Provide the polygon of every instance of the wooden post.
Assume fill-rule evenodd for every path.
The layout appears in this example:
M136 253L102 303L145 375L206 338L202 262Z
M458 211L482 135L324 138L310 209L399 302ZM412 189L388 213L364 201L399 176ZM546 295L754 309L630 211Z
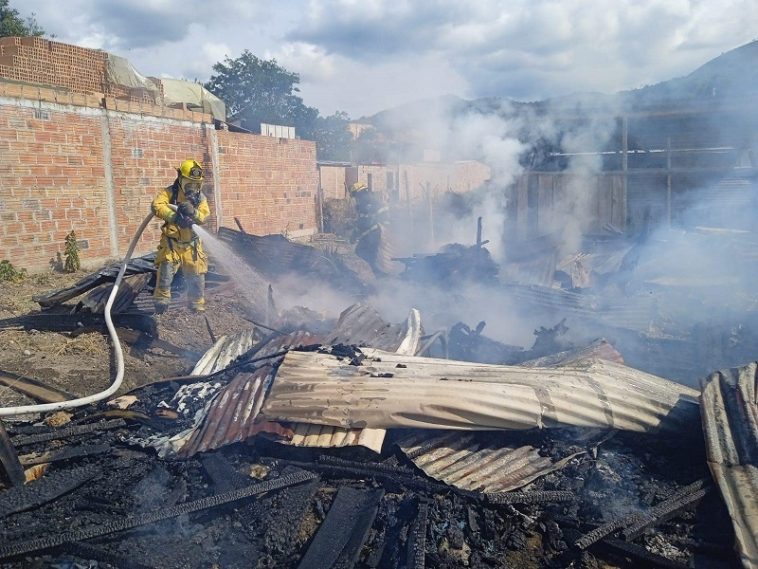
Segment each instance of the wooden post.
M406 200L408 219L408 224L411 231L410 232L413 237L414 234L414 227L412 209L411 203L410 188L408 178L408 173L406 168L403 172L404 183L405 187Z
M324 224L324 202L323 198L324 194L323 187L319 184L317 192L317 196L319 216L319 233L325 233Z
M477 226L476 245L479 249L482 245L482 218L480 215L477 220Z
M429 226L430 236L430 243L432 248L436 248L436 242L434 224L434 216L432 194L431 184L427 181L426 187L426 191L428 203Z
M672 219L672 174L671 170L672 166L671 141L670 136L667 139L667 218L669 227L671 227Z
M628 202L628 116L624 115L622 118L622 189L624 209L624 217L626 217L626 205ZM624 225L626 225L626 221L624 218Z

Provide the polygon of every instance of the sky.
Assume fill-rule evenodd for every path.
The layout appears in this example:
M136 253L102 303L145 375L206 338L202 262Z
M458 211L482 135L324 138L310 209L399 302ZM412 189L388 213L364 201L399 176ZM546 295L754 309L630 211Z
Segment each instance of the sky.
M300 75L300 91L306 105L317 107L323 116L342 110L355 119L409 102L450 94L467 99L494 96L529 101L589 91L612 93L686 75L719 54L757 39L758 2L753 0L473 0L464 3L459 0L278 0L203 0L11 0L10 4L26 16L33 12L39 24L58 41L101 49L126 57L143 75L205 81L213 74L212 65L228 56L236 59L246 48L261 59L275 58L281 66Z

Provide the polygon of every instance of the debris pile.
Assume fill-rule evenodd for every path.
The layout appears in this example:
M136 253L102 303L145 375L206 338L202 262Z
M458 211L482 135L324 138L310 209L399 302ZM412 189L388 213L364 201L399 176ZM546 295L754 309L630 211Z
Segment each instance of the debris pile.
M0 567L354 567L358 568L489 567L736 567L758 567L755 541L756 373L756 364L711 375L701 391L631 367L623 347L598 337L581 345L566 340L567 321L537 329L531 349L505 345L484 336L484 322L472 328L463 323L428 333L416 308L401 323L388 324L372 306L359 303L346 308L335 321L304 312L306 325L294 326L291 318L247 325L236 333L216 335L205 321L214 344L182 375L159 378L107 402L57 414L0 423ZM66 301L88 294L74 309L77 325L98 315L109 276L106 269L72 287L38 299L52 311L15 318L14 326L40 326L43 317L60 318L65 331ZM309 274L336 281L345 264L323 266L312 251L244 235L248 261L276 250L283 264L267 267L268 275L285 274L305 258ZM119 315L136 314L156 326L148 305L152 271L135 266ZM27 396L52 402L73 397L16 374L0 374L0 384L21 388ZM583 311L588 299L575 291L521 287Z

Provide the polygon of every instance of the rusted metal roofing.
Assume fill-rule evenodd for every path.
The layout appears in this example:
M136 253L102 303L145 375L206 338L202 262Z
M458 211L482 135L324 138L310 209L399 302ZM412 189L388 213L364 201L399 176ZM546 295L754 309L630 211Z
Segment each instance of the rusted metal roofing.
M182 456L189 456L243 440L260 432L276 433L284 443L298 446L322 446L335 447L360 445L380 452L386 431L379 429L345 428L338 426L316 426L295 422L285 425L258 416L273 378L278 360L267 362L261 362L262 367L252 373L240 373L227 385L221 388L195 417L194 426L169 439L170 448ZM356 305L343 313L342 324L332 336L339 337L345 342L375 341L403 353L416 353L421 333L420 313L413 309L404 324L394 326L383 323L373 309ZM322 344L325 338L303 331L274 336L258 349L252 348L252 337L242 336L221 340L201 358L192 374L209 373L222 369L245 353L254 360L275 355L290 348Z
M731 517L735 532L737 546L743 566L747 568L758 568L758 387L758 363L754 362L741 368L721 371L711 374L704 383L701 398L702 419L705 436L708 461L711 472L719 487Z
M361 427L380 428L407 427L475 430L543 428L567 425L649 432L664 429L691 428L698 415L697 391L652 375L610 362L598 361L581 366L554 368L531 368L491 365L397 355L377 350L362 349L366 358L358 365L325 353L290 352L284 359L262 412L270 420L305 422L353 428Z
M609 361L620 364L624 363L623 356L606 339L598 339L585 347L566 351L526 361L518 364L527 367L547 367L586 363L596 359Z
M522 487L543 475L561 468L577 454L570 455L559 461L554 461L549 457L541 456L538 449L530 445L506 445L490 440L481 433L462 433L458 431L451 431L432 438L424 434L414 434L399 441L398 446L414 464L429 476L461 489L489 493L511 491Z
M197 416L193 427L171 439L171 445L178 455L187 457L202 452L244 440L259 432L267 432L288 437L293 435L292 429L274 422L257 419L268 389L274 376L276 360L264 364L252 373L245 372L239 373L209 401ZM292 347L318 344L321 340L309 332L296 332L292 334L276 336L251 355L254 359L276 354ZM228 353L232 360L249 351L250 347L245 342L236 343L237 351L230 350L222 353Z
M279 433L285 435L289 434L287 429L275 423L255 421L264 400L266 391L274 376L274 366L266 365L251 373L239 373L211 402L206 408L206 412L202 423L194 429L177 454L181 456L191 456L199 452L203 452L244 440L262 431Z

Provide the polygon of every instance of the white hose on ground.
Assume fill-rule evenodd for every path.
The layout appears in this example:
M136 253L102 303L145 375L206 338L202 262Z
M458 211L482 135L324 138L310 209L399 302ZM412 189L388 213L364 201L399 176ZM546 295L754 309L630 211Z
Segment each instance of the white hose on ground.
M30 413L39 413L79 407L105 399L115 394L122 384L124 373L124 361L121 345L111 318L111 309L127 266L141 235L153 216L152 211L142 222L132 240L126 254L107 301L104 312L106 324L115 351L116 369L116 376L108 389L104 391L88 396L55 403L0 408L0 417L12 416Z

